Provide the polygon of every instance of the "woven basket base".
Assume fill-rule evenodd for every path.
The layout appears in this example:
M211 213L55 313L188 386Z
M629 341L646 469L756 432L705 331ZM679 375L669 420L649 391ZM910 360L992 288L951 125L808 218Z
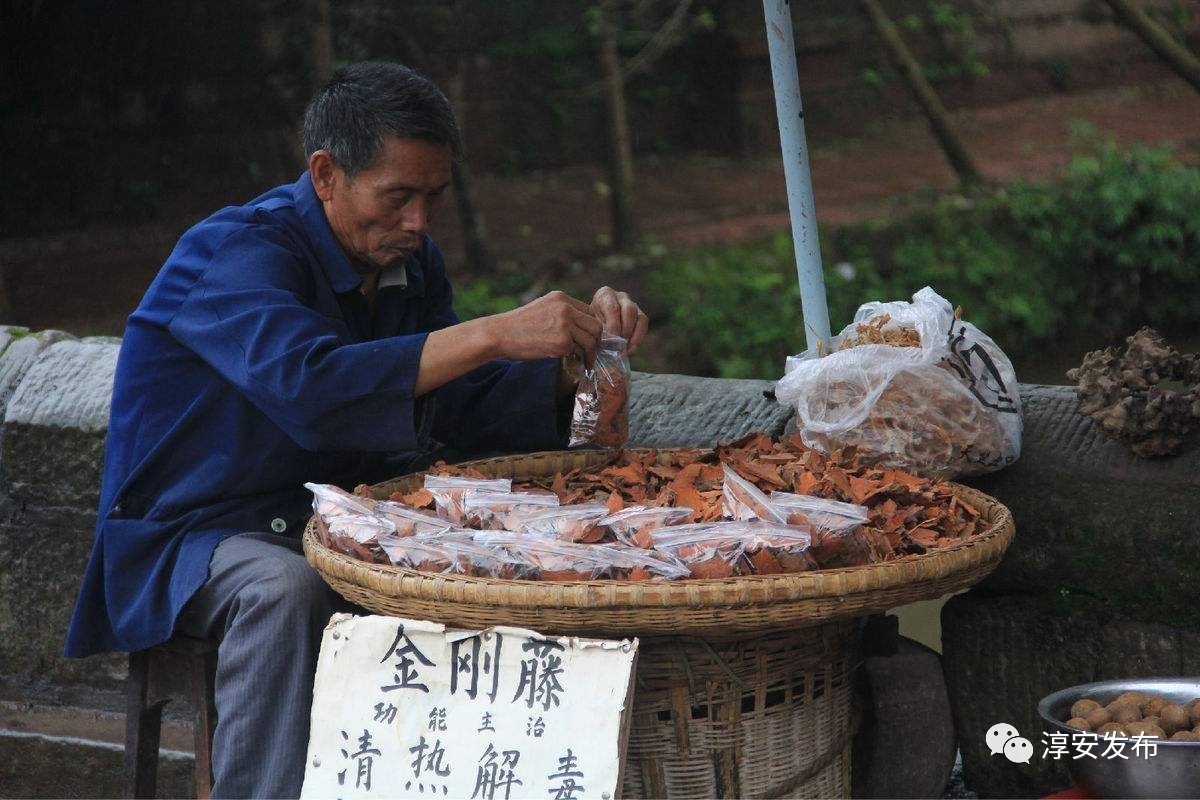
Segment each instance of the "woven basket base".
M857 661L858 625L852 621L810 627L733 644L713 646L691 638L643 639L639 652L635 694L622 791L625 798L825 798L850 796L850 748L854 727L852 675Z

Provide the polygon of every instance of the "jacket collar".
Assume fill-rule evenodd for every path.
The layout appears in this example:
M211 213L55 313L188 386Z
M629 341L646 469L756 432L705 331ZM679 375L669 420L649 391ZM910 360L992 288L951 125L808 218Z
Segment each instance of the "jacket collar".
M293 186L294 199L304 227L316 249L320 263L335 292L342 293L357 289L363 281L354 269L335 237L328 222L320 199L316 196L309 171L305 171Z

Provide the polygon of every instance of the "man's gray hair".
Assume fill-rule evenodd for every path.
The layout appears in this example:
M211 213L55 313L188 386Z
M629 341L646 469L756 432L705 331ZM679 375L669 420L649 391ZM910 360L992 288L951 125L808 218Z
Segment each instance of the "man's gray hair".
M397 63L381 62L365 62L344 67L318 92L306 109L303 126L303 145L308 158L319 149L327 150L335 163L351 177L372 164L380 151L385 136L419 139L446 145L456 161L462 157L461 137L453 112L446 97L433 82L413 69Z

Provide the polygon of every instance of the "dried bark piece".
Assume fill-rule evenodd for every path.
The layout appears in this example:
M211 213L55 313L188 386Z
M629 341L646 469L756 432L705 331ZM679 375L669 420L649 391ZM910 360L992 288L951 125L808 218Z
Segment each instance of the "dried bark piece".
M785 570L780 561L767 547L761 547L752 552L748 551L746 554L753 567L755 574L778 574L784 572Z
M734 573L733 565L719 555L714 555L708 559L700 561L686 562L691 577L703 579L724 578L731 577Z
M1076 391L1081 401L1080 412L1095 420L1101 429L1127 446L1137 455L1145 457L1165 456L1178 452L1187 437L1200 423L1200 354L1182 355L1169 346L1163 337L1151 328L1144 327L1126 339L1126 348L1108 348L1086 354L1080 367L1068 371L1067 377L1076 383Z

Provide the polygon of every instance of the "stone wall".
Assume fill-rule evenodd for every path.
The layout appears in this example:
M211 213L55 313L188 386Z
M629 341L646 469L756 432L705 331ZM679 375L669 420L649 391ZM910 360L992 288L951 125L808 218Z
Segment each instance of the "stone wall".
M1065 387L1023 386L1026 432L1022 459L1010 469L972 482L1010 507L1017 521L1017 537L1000 568L976 589L949 602L943 616L943 660L969 785L983 796L1027 796L1065 787L1061 765L1039 763L1017 767L989 755L982 736L993 722L1009 721L1037 744L1036 701L1049 691L1088 680L1148 674L1200 674L1200 614L1194 599L1200 587L1200 540L1193 521L1200 517L1200 454L1194 449L1174 458L1151 461L1134 458L1081 417L1073 393ZM44 686L84 685L93 689L114 688L123 676L124 660L117 655L70 662L59 655L93 533L111 385L119 342L111 339L79 339L54 331L36 333L0 327L0 673L0 680L27 693ZM702 446L757 430L780 435L790 414L761 394L769 382L635 374L631 406L632 437L634 446Z
M60 655L82 572L90 551L96 519L108 411L119 340L108 338L78 339L57 330L34 333L18 328L0 328L0 549L0 680L23 686L84 684L99 688L114 688L124 676L124 658L114 656L69 661ZM704 445L757 430L781 433L789 413L761 393L771 385L764 381L728 381L635 373L631 405L631 433L635 445L657 447Z
M60 654L82 572L90 550L98 500L104 441L118 342L112 339L77 339L57 330L32 334L19 328L0 329L0 498L0 678L29 684L82 683L102 687L115 685L124 675L123 659L115 656L77 661L63 659Z
M999 568L971 592L952 599L942 612L943 664L954 708L967 785L987 797L1037 797L1069 785L1064 763L1041 759L1041 727L1036 716L1036 702L1050 692L1081 683L1120 678L1200 674L1200 539L1195 522L1200 516L1200 450L1194 442L1177 457L1149 460L1136 457L1079 414L1076 395L1069 387L1025 386L1023 392L1025 431L1021 460L1010 469L972 481L976 487L1002 500L1014 513L1017 535ZM986 729L998 722L1010 723L1035 744L1036 754L1030 765L1016 765L990 753L983 740Z

